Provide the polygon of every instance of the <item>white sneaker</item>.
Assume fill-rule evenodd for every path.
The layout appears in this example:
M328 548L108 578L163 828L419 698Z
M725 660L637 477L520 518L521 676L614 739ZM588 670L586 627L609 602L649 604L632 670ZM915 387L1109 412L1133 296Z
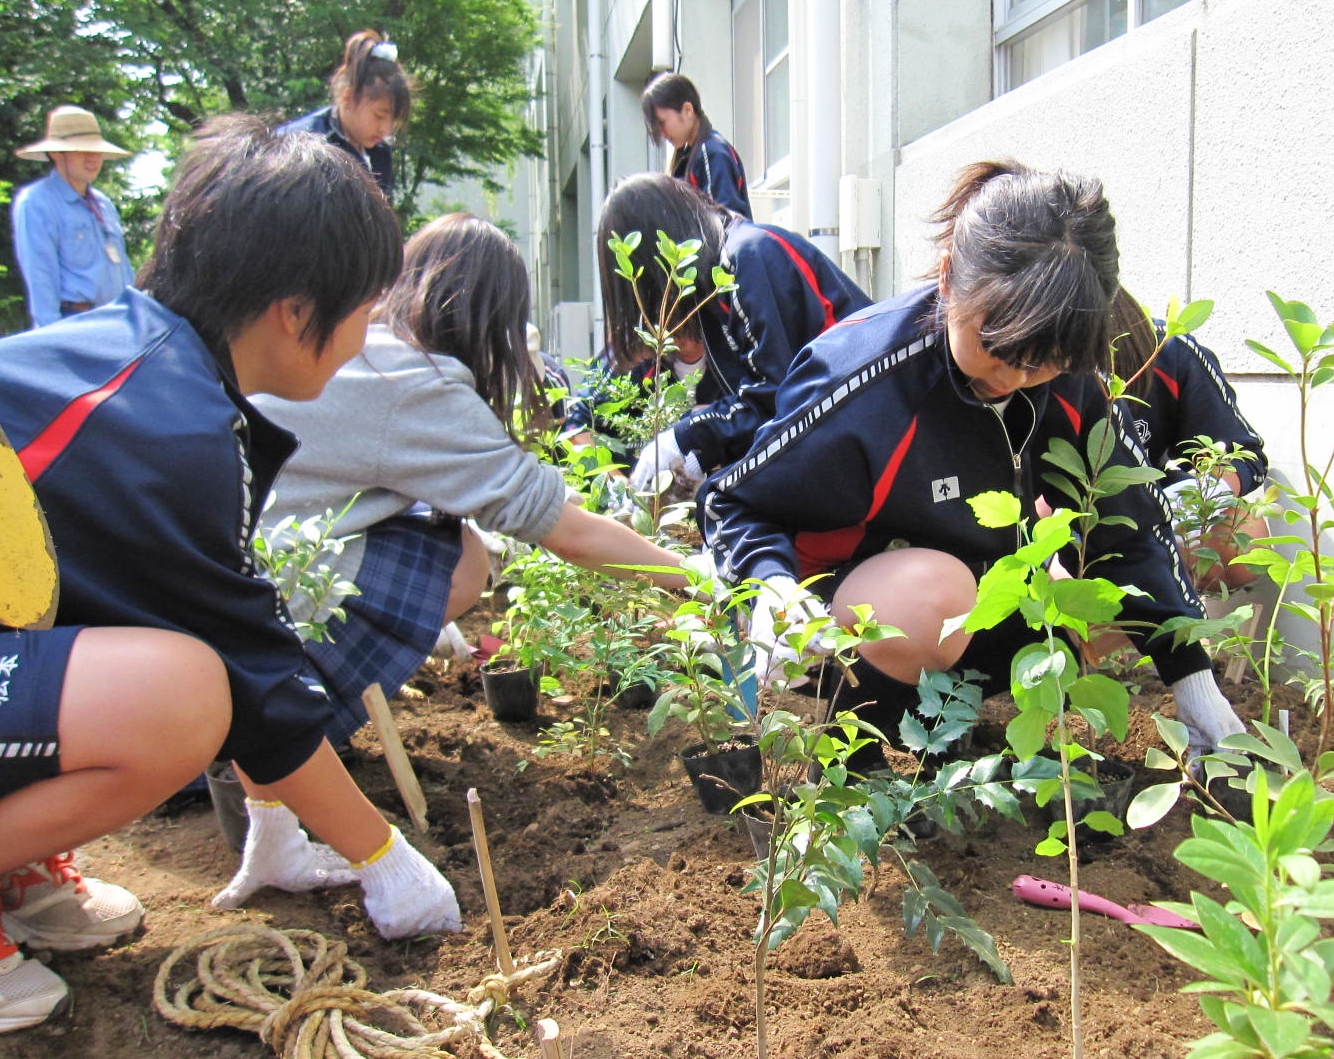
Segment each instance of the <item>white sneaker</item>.
M72 854L55 855L43 862L30 864L0 877L0 928L13 942L39 949L70 951L107 945L137 930L143 919L144 909L136 897L121 887L92 878L84 879L74 864Z
M0 1034L28 1028L39 1024L66 1008L69 998L68 986L61 978L40 962L25 957L10 939L0 932Z

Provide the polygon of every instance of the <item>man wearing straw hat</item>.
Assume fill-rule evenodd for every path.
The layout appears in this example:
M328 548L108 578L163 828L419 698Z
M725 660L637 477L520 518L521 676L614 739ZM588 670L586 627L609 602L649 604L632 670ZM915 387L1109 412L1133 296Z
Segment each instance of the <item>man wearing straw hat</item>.
M119 214L108 197L92 186L106 158L125 158L131 153L103 139L96 116L80 107L65 105L55 108L48 117L46 138L16 151L18 158L40 161L50 159L54 168L47 176L21 188L13 203L13 223L16 257L27 288L29 313L36 327L113 300L133 279Z

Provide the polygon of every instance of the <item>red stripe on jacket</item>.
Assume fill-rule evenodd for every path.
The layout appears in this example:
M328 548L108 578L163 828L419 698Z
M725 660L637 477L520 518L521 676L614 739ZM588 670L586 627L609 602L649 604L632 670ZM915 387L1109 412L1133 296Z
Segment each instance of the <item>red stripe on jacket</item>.
M1179 399L1179 382L1164 371L1155 367L1154 372L1155 376L1161 380L1168 389L1174 399Z
M831 531L815 532L807 531L796 534L794 540L802 580L836 567L849 559L865 535L867 525L883 507L914 438L917 421L915 416L907 431L891 456L874 488L871 508L860 523Z
M792 260L794 264L823 307L824 317L822 332L834 324L836 320L833 304L821 290L813 270L810 265L789 242L767 229L762 229L768 235L776 240L783 248Z
M30 482L35 482L73 440L84 423L96 408L119 390L144 360L138 357L103 386L73 399L38 435L17 453Z

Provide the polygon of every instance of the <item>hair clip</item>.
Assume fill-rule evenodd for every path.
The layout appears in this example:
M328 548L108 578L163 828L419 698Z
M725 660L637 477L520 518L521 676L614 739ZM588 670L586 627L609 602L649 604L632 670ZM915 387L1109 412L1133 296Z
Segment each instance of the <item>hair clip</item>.
M370 57L385 60L391 62L397 62L398 56L398 47L394 42L384 41L373 46L369 53Z

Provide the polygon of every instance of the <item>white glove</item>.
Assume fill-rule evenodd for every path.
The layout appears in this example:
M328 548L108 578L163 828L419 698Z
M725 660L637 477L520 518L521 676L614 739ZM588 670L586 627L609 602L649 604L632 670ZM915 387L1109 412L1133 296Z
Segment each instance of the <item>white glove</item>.
M697 487L705 478L695 453L682 453L676 438L674 428L669 428L661 433L642 450L630 477L630 483L636 492L645 492L653 488L660 472L670 471L675 480L690 488Z
M1245 727L1233 711L1231 705L1218 688L1211 670L1202 670L1172 683L1171 688L1177 707L1177 718L1187 727L1189 735L1189 756L1194 757L1214 750L1224 737L1245 731Z
M296 815L282 803L258 802L247 798L248 829L240 867L229 884L212 899L213 907L229 909L238 907L255 892L267 886L291 892L300 892L343 885L353 882L356 877L347 861L328 846L312 842L302 829Z
M787 641L790 636L801 633L813 619L829 619L829 612L821 600L803 588L791 577L779 576L768 579L753 600L749 632L749 639L754 652L755 675L760 686L780 691L801 686L810 681L804 674L789 681L784 672L786 663L798 660L797 652ZM817 657L829 654L832 650L824 642L824 636L815 636L808 645L803 660L809 663ZM786 621L787 626L781 635L775 636L775 621Z
M384 852L356 871L364 892L367 913L381 936L388 940L444 931L461 931L461 916L452 886L430 862L404 839L396 827L391 827L390 844Z

